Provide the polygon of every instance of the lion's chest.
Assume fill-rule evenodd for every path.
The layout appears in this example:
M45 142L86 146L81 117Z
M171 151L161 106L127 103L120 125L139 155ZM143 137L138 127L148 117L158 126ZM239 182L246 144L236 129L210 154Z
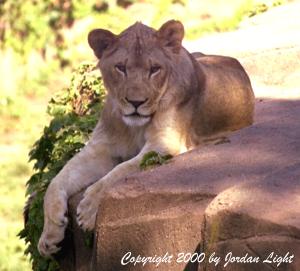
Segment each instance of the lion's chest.
M120 158L122 161L126 161L136 156L141 150L145 144L145 140L144 131L142 130L139 130L135 131L130 131L132 132L125 135L124 133L123 135L117 143L116 141L115 149L114 154L115 152L116 157Z

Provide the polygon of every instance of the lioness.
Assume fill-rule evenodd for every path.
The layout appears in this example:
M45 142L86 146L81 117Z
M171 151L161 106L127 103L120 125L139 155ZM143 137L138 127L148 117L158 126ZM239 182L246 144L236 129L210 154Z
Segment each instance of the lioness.
M64 237L64 232L67 225L67 201L70 196L88 186L77 210L77 222L85 230L93 230L99 203L105 189L118 179L139 170L139 165L145 153L155 151L161 154L177 155L193 148L212 136L216 136L225 131L232 131L249 125L253 122L254 97L249 78L241 65L236 59L220 56L206 56L200 53L190 54L181 45L184 34L184 28L180 21L167 21L158 31L139 23L134 24L118 35L103 29L95 29L89 33L88 40L90 46L99 60L99 65L105 86L108 92L103 112L88 144L72 159L66 165L50 184L44 199L44 226L38 247L41 254L47 256L59 250L58 244Z

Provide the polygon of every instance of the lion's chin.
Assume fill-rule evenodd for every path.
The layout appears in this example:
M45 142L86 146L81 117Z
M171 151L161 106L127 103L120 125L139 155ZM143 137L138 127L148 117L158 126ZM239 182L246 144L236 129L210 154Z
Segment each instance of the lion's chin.
M151 116L146 116L148 117L142 116L127 116L123 115L122 118L125 124L129 126L143 126L147 124L151 119Z

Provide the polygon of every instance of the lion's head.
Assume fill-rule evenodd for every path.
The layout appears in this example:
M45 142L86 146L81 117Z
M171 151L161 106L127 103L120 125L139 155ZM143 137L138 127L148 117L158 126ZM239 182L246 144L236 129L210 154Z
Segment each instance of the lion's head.
M180 65L183 52L181 44L184 34L184 29L182 24L178 21L171 20L167 22L157 31L141 23L137 23L128 28L120 34L116 35L107 30L101 29L96 29L90 32L88 37L88 41L95 54L100 61L99 65L108 94L112 101L113 105L113 109L119 113L126 124L132 126L142 126L149 122L156 112L167 105L174 93L167 93L175 81L185 73L185 71L176 72L174 65ZM190 79L186 78L182 81L187 81Z

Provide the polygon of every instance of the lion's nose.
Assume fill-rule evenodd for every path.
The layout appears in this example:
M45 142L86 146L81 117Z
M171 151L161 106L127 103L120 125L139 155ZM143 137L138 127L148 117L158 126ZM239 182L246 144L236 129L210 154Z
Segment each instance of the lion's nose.
M148 99L142 100L131 100L127 98L126 97L126 101L134 106L136 110L140 105L141 105L145 103Z

